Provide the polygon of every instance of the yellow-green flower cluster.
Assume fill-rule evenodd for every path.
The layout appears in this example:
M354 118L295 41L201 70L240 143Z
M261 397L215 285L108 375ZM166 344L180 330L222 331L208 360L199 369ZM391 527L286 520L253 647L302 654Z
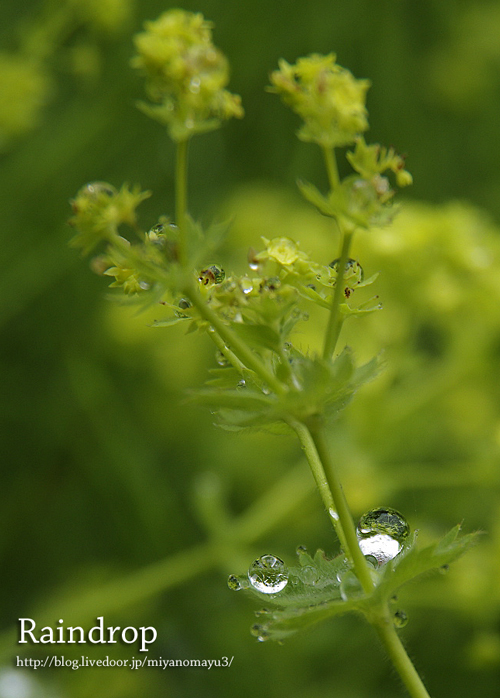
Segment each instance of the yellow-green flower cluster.
M135 209L142 201L150 196L150 192L141 192L139 187L135 186L131 189L127 185L123 185L119 191L109 184L102 182L92 182L81 188L72 202L73 215L69 222L77 231L71 242L72 246L79 247L85 255L91 252L102 241L111 242L118 234L118 227L123 224L133 228L137 226Z
M354 142L356 136L368 129L367 112L365 105L367 91L370 85L369 80L356 80L349 71L337 64L335 53L324 56L315 54L298 60L295 65L290 65L284 59L279 62L280 69L271 74L272 90L280 95L283 101L289 106L303 119L304 123L297 134L304 141L315 142L324 147L333 147L346 145Z
M142 104L141 108L150 116L166 125L173 140L178 141L186 140L196 133L209 131L218 127L222 121L234 117L242 118L243 114L240 97L229 92L225 88L229 80L228 62L222 53L212 44L211 25L202 15L175 9L164 13L155 21L145 22L145 31L135 36L135 43L138 54L133 60L133 66L145 73L147 94L154 105Z

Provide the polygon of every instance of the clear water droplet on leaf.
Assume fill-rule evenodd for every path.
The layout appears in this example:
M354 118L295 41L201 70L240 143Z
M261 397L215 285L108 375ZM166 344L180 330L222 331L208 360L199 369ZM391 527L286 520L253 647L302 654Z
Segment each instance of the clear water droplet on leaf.
M270 554L262 556L253 562L248 571L248 578L251 585L255 590L265 594L274 594L278 593L284 589L288 583L288 573L284 562L279 558Z
M402 548L402 544L408 536L410 531L409 525L405 518L396 510L389 508L377 508L368 512L359 520L356 531L360 548L364 555L375 558L379 566L384 564L398 555Z

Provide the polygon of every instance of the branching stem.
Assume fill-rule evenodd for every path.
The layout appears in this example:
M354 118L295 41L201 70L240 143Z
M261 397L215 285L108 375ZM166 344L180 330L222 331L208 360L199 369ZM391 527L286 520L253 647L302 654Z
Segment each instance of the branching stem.
M286 393L288 389L268 368L257 354L250 349L246 343L242 340L231 330L209 306L196 289L193 284L189 284L184 289L185 294L196 308L203 319L207 321L242 364L256 373L268 387L278 395L282 395Z

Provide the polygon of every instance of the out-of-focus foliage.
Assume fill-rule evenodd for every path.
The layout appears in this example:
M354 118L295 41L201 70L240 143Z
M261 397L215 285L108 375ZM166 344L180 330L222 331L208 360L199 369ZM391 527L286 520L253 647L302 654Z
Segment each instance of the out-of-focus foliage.
M12 86L0 95L2 142L2 229L0 295L2 397L1 533L3 658L6 668L19 651L11 631L18 616L91 624L101 613L114 624L151 624L159 629L154 655L181 659L235 655L231 669L158 671L85 670L30 674L16 670L33 692L69 696L255 695L255 671L276 698L299 693L307 698L334 694L363 698L394 698L402 693L383 658L356 620L338 619L280 646L262 647L247 633L253 608L226 588L227 573L242 572L257 555L272 551L291 565L297 542L335 554L338 548L298 448L290 440L266 434L228 434L212 428L210 414L181 402L186 388L198 388L216 362L212 346L182 328L150 329L159 311L138 316L105 300L102 280L88 272L67 248L69 201L84 181L137 182L155 194L141 205L145 230L173 208L173 152L165 137L133 106L143 89L128 64L134 53L132 35L167 7L156 0L136 4L135 15L108 39L99 34L97 11L108 9L125 20L130 3L6 2L0 8L3 66L0 83ZM260 237L298 239L301 249L323 265L338 255L330 221L302 202L294 184L297 176L322 183L320 153L293 138L298 125L264 89L280 57L291 63L301 54L335 52L340 62L373 84L366 100L373 128L368 141L390 142L405 153L415 180L410 196L433 203L406 203L391 228L359 234L353 254L368 277L380 271L376 284L384 311L345 323L345 337L362 363L385 346L387 369L359 392L330 437L339 450L342 479L356 516L377 505L396 506L419 532L423 546L462 520L465 531L486 530L482 542L445 574L420 581L399 596L410 623L401 631L434 696L496 696L500 663L500 543L498 481L500 438L500 283L498 118L500 98L496 37L500 27L497 3L357 1L289 3L283 8L258 0L228 4L202 0L193 8L215 21L214 40L232 62L231 88L241 95L247 118L193 143L190 165L192 214L234 219L222 265L243 274L249 246L261 249ZM62 6L80 18L53 43L44 29ZM320 337L309 337L312 316L293 342L319 348ZM22 66L24 77L12 78L11 66ZM364 670L350 662L354 649Z

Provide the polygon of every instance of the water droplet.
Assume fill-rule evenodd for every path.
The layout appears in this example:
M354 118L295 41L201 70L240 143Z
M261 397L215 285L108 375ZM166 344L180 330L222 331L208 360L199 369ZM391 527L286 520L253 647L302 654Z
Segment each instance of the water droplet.
M307 554L307 550L306 546L302 545L298 545L296 549L296 553L299 557L302 554Z
M234 591L238 591L242 589L248 589L249 585L248 578L245 576L232 574L228 578L227 583L229 588Z
M186 119L184 124L187 129L189 129L189 130L194 128L194 123L193 119L189 118L187 119Z
M174 311L174 315L179 318L188 318L189 316L182 312L181 311L189 308L193 306L189 300L190 299L182 298L178 301L178 307L182 310L176 310Z
M206 285L219 284L223 282L225 278L225 274L224 270L220 267L216 265L212 265L207 268L201 271L198 278L199 282L206 286Z
M406 613L402 610L397 610L394 614L393 619L394 625L398 628L402 628L407 625L408 621L408 618Z
M328 511L329 514L331 518L335 521L339 521L339 516L337 512L332 508L331 507Z
M264 626L259 624L254 624L250 631L253 636L256 637L259 642L263 642L268 639L269 635Z
M378 508L371 510L362 516L358 523L357 530L358 536L363 537L376 533L387 534L402 543L408 536L410 532L410 528L408 523L404 517L399 512L391 508L387 507L385 508Z
M150 283L146 281L142 280L140 280L139 283L139 287L143 290L149 290L151 287Z
M277 277L270 277L263 280L260 286L261 290L275 291L279 289L281 285L281 280Z
M240 388L245 388L246 386L246 381L243 379L242 379L237 383L237 387Z
M348 570L344 575L343 573L340 583L340 591L341 597L344 601L348 601L350 599L354 596L357 596L363 593L362 587L358 579L352 570Z
M309 313L307 312L303 312L301 316L301 318L304 322L305 321L309 320Z
M240 285L241 289L245 295L248 295L253 289L253 284L251 280L247 277L243 277L240 281Z
M223 352L219 350L217 350L215 355L216 363L221 367L226 367L230 365L229 362Z
M253 562L248 571L248 578L253 588L262 593L267 594L275 594L283 590L286 586L288 582L288 573L284 562L279 558L270 554L262 556Z
M236 591L241 590L242 587L239 580L237 576L233 575L230 575L227 582L228 586L231 590Z
M395 557L400 551L402 546L398 541L390 536L383 534L376 534L368 537L359 539L359 546L362 552L366 557L375 558L379 566L384 564Z
M303 583L307 585L314 585L318 582L319 578L319 574L317 570L313 567L309 565L300 568L300 578Z
M189 88L190 92L194 94L198 94L200 91L201 82L199 78L195 77L190 81Z
M153 233L157 235L163 234L165 231L166 226L162 223L157 223L159 224L155 224L150 230L149 233Z
M87 184L84 188L83 192L90 198L97 198L100 194L104 194L110 197L114 196L117 193L115 188L111 185L105 182L96 181Z
M394 509L386 508L378 508L371 511L361 517L356 530L360 548L365 556L370 556L376 559L379 566L384 564L398 555L402 548L402 544L409 534L409 525L402 515Z
M362 267L357 260L350 258L346 262L344 275L350 277L356 276L360 282L364 277L364 272ZM341 259L337 258L328 265L333 269L338 272L338 265Z

